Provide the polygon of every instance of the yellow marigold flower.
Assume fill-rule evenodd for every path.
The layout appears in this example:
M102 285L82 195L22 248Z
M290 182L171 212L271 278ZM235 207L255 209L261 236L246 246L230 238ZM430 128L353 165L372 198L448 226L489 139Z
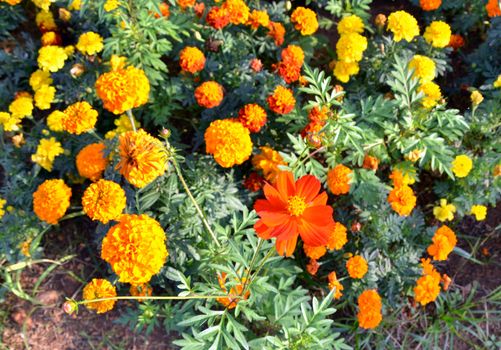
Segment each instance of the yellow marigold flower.
M339 60L350 63L351 62L358 62L362 59L363 53L367 48L367 39L363 36L357 33L351 33L347 34L342 34L336 45L336 50Z
M38 53L38 64L41 70L45 71L56 72L63 68L65 62L68 57L67 53L66 53L65 49L59 46L50 45L48 46L41 47Z
M41 40L42 46L54 45L58 45L61 44L60 38L56 32L50 31L51 32L47 32L42 35Z
M76 165L79 175L92 181L95 181L101 178L104 171L108 163L104 153L105 149L105 145L102 143L93 143L86 146L77 154L76 159Z
M31 116L34 107L33 104L33 99L29 96L25 96L24 95L17 97L9 106L9 110L12 115L16 118L21 119L28 116Z
M72 134L80 135L81 134L92 130L97 122L98 112L92 108L92 106L88 102L84 101L82 102L77 102L67 107L64 112L64 116L62 120L62 125L64 130Z
M348 15L350 16L343 17L339 22L337 26L337 30L340 35L355 33L361 34L364 30L364 24L361 18L356 15Z
M250 14L248 19L247 24L251 26L252 29L258 29L260 25L267 28L270 22L269 16L267 12L263 10L264 11L257 10L253 10Z
M153 291L152 287L148 284L142 284L138 285L131 285L129 290L131 295L137 297L147 297L151 296ZM145 300L141 298L142 299L137 299L138 302L141 302Z
M110 131L105 134L105 139L110 139L116 136L116 135L120 135L128 131L133 131L134 129L132 126L130 118L126 115L124 114L114 120L114 123L116 127L115 129ZM138 122L133 116L133 122L136 130L140 128L141 126L140 122Z
M52 3L56 1L57 0L32 0L33 3L39 8L45 11L48 11L51 4Z
M483 205L473 205L470 212L472 216L473 215L474 215L477 221L481 221L485 220L487 213L487 207Z
M435 10L439 8L442 2L442 0L420 0L420 7L425 11L430 11Z
M18 131L20 128L21 119L14 116L6 112L0 112L0 125L2 125L4 130L5 131L9 132L10 131Z
M54 101L56 90L53 86L46 85L42 85L38 90L36 90L34 97L36 107L40 109L41 110L46 110L50 108L52 102Z
M113 11L119 7L119 1L117 0L107 0L104 5L104 9L106 12L110 12Z
M63 124L62 125L64 117L65 119L65 114L58 110L54 110L56 111L51 112L47 118L47 124L48 128L52 131L59 132L64 131Z
M4 210L5 205L7 202L6 200L0 197L0 220L5 214L5 208Z
M358 62L352 62L336 61L335 66L333 73L336 78L340 81L344 83L347 83L352 75L355 75L359 73L359 66Z
M221 85L214 81L207 81L198 86L195 90L194 94L197 102L201 107L208 108L212 108L216 107L220 105L224 97L224 93L223 88Z
M26 240L20 244L20 246L21 254L25 256L26 257L31 257L30 246L31 248L32 239L28 239ZM1 219L1 214L0 217Z
M14 6L20 3L23 0L0 0L0 2L4 2L12 6Z
M456 207L452 204L448 204L446 199L440 199L440 205L436 207L434 207L433 212L434 215L436 219L442 222L449 221L453 220L454 216L454 214L456 211Z
M367 262L363 257L359 255L354 255L356 256L353 256L347 261L346 266L347 269L350 277L356 279L360 279L364 277L368 270L368 266Z
M53 82L50 72L41 70L39 69L32 73L29 80L29 83L31 87L34 91L36 91L40 88L45 85L51 85Z
M39 28L43 31L53 31L57 30L57 26L55 22L54 18L51 12L49 11L41 11L37 13L36 18L36 23Z
M259 132L265 124L267 119L266 111L262 107L257 104L247 104L239 110L238 117L239 120L250 132L255 133Z
M117 296L116 289L108 280L102 279L93 279L83 288L83 299L86 301L90 301L96 299L107 298L113 298ZM85 304L88 309L95 310L99 314L112 310L115 304L116 300L115 299L106 300L93 302Z
M142 188L152 182L158 177L164 174L167 166L168 159L161 141L152 136L140 128L137 132L131 131L121 134L119 138L119 147L120 161L117 166L120 173L134 186L138 188Z
M202 70L205 65L206 59L202 51L195 47L187 46L181 50L180 55L180 61L179 61L181 69L186 72L192 73L196 73Z
M409 68L414 70L413 77L420 79L421 83L425 83L431 81L435 78L436 74L436 66L433 60L428 57L420 55L414 55L414 57L410 60L409 64Z
M119 281L123 283L128 283L136 285L147 283L151 280L152 276L158 273L165 263L168 253L166 246L166 234L158 222L145 214L139 215L125 214L121 216L119 223L110 228L103 240L102 245L101 257L110 264L113 270L119 277Z
M73 0L69 6L68 7L69 10L74 11L79 11L81 8L81 0Z
M326 254L327 250L325 246L318 246L316 247L305 244L303 245L303 249L304 251L306 256L312 259L316 260L320 258Z
M302 7L297 7L291 15L291 21L294 25L296 30L300 31L302 35L309 35L313 34L317 31L318 27L318 22L316 13L310 9Z
M427 249L428 254L432 256L434 260L438 260L441 261L446 260L448 256L453 250L456 245L457 241L456 237L453 231L448 227L448 226L444 225L437 229L432 239L433 244L430 245Z
M344 245L348 242L347 237L347 230L345 226L338 222L335 222L335 224L332 231L327 244L327 248L331 250L338 250L342 249Z
M102 51L104 47L103 43L103 39L100 35L96 33L91 31L92 32L87 32L80 35L76 47L81 53L89 55L93 55L98 53Z
M420 303L423 306L431 302L435 301L438 296L440 292L440 286L441 276L435 269L431 263L430 259L422 259L423 272L423 276L418 279L414 288L415 301Z
M128 110L141 106L148 102L150 90L150 84L143 70L130 66L126 68L121 68L102 74L97 80L95 85L97 94L103 102L105 109L115 114L121 114Z
M230 22L236 25L241 24L245 24L248 20L250 12L249 8L243 0L226 0L221 7L222 9L227 11L229 18Z
M51 180L47 180L42 183L33 194L33 209L38 218L50 224L57 224L59 219L63 217L70 204L71 188L66 185L63 180L57 179L53 179Z
M449 43L452 35L450 26L446 23L442 21L433 21L428 27L427 26L423 35L424 39L434 47L437 48L442 48L446 47Z
M389 177L392 179L394 187L399 187L405 185L413 184L415 181L413 177L412 177L410 173L406 173L405 176L400 169L394 169Z
M484 99L483 95L477 90L475 90L471 93L470 98L473 106L478 106Z
M423 92L424 96L421 101L422 106L425 108L431 108L437 105L437 104L442 98L440 87L435 82L429 81L420 85L418 91Z
M494 82L493 85L494 88L501 88L501 73Z
M272 111L278 114L288 114L294 109L296 101L293 94L292 90L282 86L277 86L271 95L267 99L268 105Z
M83 210L92 220L101 222L105 225L110 221L119 219L126 206L126 197L125 192L119 185L112 181L102 179L90 185L85 191L82 197L82 202Z
M40 166L48 171L52 171L53 163L57 156L64 153L61 143L57 141L53 136L49 139L41 139L38 146L35 154L31 156L32 161L40 165Z
M329 283L328 284L329 290L335 289L335 294L334 292L333 298L337 300L341 298L343 294L341 293L344 289L343 285L338 281L336 274L333 270L332 272L329 273L328 278Z
M404 11L397 11L390 14L388 18L388 24L387 28L394 34L394 41L398 42L403 39L409 42L413 41L413 38L419 35L419 27L417 21L413 16L408 13Z
M376 290L365 290L358 298L359 311L357 315L358 320L360 328L369 329L376 328L382 320L382 302L380 297Z
M392 209L396 212L401 216L409 216L416 204L416 198L413 191L410 187L405 185L395 187L390 193L389 192L388 201L391 205Z
M352 172L352 170L342 164L338 164L332 169L328 171L327 178L327 183L328 187L333 194L338 195L345 194L349 192Z
M471 170L473 166L473 163L471 159L466 155L459 155L455 157L455 158L452 162L452 170L456 177L461 178L463 178L467 176Z
M253 156L252 160L252 164L254 168L263 172L264 178L273 184L281 170L279 168L280 165L287 165L279 153L271 148L266 146L262 146L264 147L260 147L261 153Z
M216 162L221 166L226 168L241 164L249 158L252 152L253 145L250 136L249 130L243 126L240 122L234 119L226 119L222 120L216 120L212 122L205 132L206 152L213 155Z

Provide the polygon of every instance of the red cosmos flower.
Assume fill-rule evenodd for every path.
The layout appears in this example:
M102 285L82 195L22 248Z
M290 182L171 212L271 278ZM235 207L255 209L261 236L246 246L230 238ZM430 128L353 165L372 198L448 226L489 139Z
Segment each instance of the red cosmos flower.
M326 245L334 224L332 207L326 205L327 201L327 195L325 191L320 193L321 183L317 178L311 175L305 175L295 182L292 172L280 172L274 185L266 183L263 188L266 199L258 199L253 207L261 218L253 227L260 238L265 239L276 238L276 248L279 255L291 256L296 246L298 235L300 235L305 244L315 247Z

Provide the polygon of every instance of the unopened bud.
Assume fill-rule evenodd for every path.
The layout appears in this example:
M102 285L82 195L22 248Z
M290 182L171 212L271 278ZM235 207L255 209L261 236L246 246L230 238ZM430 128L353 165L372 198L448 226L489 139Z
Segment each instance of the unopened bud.
M385 25L387 20L387 17L383 14L378 14L375 18L374 22L375 24L378 29L382 29Z
M361 223L357 221L354 221L351 225L351 231L355 233L360 231L362 227Z
M74 314L78 309L78 305L75 301L71 300L67 300L63 305L63 311L69 315L70 315Z

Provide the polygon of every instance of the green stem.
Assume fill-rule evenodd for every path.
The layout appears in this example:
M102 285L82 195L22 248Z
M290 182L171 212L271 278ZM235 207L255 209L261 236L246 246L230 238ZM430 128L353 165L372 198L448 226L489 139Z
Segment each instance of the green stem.
M116 300L181 300L204 299L208 299L227 298L229 295L190 295L186 296L123 296L109 297L99 298L88 300L82 300L75 303L80 304L87 304L96 302ZM234 296L237 298L240 296Z
M265 242L260 238L257 246L250 263L249 266L249 268L246 274L244 286L242 295L245 295L245 292L249 283L249 278L254 265L256 259L261 247L263 242Z
M253 275L250 277L248 281L246 281L245 285L241 294L239 295L245 295L245 294L247 290L250 286L254 280L257 275L258 275L260 271L264 266L266 262L271 256L274 252L275 251L275 247L271 247L267 254L263 259Z
M132 116L132 112L131 110L127 110L126 113L129 118L131 125L132 128L135 133L137 131L136 128L133 115Z
M73 218L82 216L86 215L83 210L80 211L68 214L63 217L59 220L59 222Z
M194 206L203 224L207 230L218 247L221 248L221 245L218 240L215 234L211 228L205 216L193 195L190 190L183 176L176 159L174 155L172 155L172 162L179 178L187 194Z

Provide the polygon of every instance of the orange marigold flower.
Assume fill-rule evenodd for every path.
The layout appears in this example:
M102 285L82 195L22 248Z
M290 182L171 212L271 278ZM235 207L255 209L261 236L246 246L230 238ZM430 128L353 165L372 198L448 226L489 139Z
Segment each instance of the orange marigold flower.
M195 4L196 0L177 0L177 4L184 10L184 9L193 7Z
M50 180L47 180L42 183L33 194L33 209L38 218L50 224L56 225L59 219L63 217L70 204L71 192L71 188L66 185L63 180L57 179Z
M300 46L294 45L288 45L281 53L282 61L287 63L290 64L300 66L304 63L304 52Z
M222 4L222 9L226 10L229 16L229 19L231 23L236 25L241 24L245 24L248 20L250 12L249 8L243 0L227 0Z
M420 303L421 305L425 305L436 300L440 292L440 284L441 278L440 274L436 271L434 267L431 263L430 259L421 259L421 264L423 268L423 276L418 279L414 288L415 301Z
M86 301L90 301L95 299L108 298L113 298L117 296L116 289L108 280L102 279L93 279L83 288L83 299ZM95 310L99 314L112 310L115 304L116 300L112 299L111 300L107 300L85 303L85 306L89 309Z
M260 190L263 187L265 179L262 177L256 172L253 172L244 180L243 187L252 192L256 192Z
M260 72L262 70L263 66L261 59L253 58L250 63L250 68L255 72Z
M267 119L266 111L262 107L257 104L247 104L239 110L238 117L239 120L250 132L255 133L259 132L265 124Z
M197 17L200 18L203 16L205 9L205 4L202 2L198 3L197 2L194 6L194 10Z
M170 9L169 5L165 2L161 2L159 5L159 7L160 13L155 13L154 16L156 18L160 18L160 16L164 17L166 20L170 15Z
M319 25L318 24L316 13L310 9L302 7L297 7L291 15L291 22L295 25L296 30L300 31L302 35L309 35L314 34L317 30Z
M294 97L293 92L289 89L285 87L281 86L277 86L274 91L273 94L268 97L267 101L271 110L278 114L288 114L294 109L296 101Z
M148 79L143 70L132 66L125 68L119 68L100 75L95 84L97 94L103 102L104 108L115 114L121 114L128 110L141 106L147 103L149 98L150 86Z
M290 45L281 52L282 60L275 66L279 74L287 83L291 83L296 81L300 79L301 73L301 68L304 61L304 53L301 47L294 45Z
M181 50L180 55L180 66L183 71L191 73L196 73L202 70L205 65L206 59L202 51L195 47L188 46Z
M206 17L206 20L209 25L214 28L219 30L220 29L224 28L226 26L230 23L230 18L226 9L215 6L209 10L209 11Z
M464 38L459 34L452 34L450 40L450 41L448 46L454 48L452 49L457 50L463 47L465 43Z
M203 83L195 89L195 97L198 104L202 107L208 108L212 108L216 107L220 105L224 97L224 93L223 88L221 85L214 81L208 81Z
M432 239L433 244L428 247L427 252L432 256L434 260L442 261L447 259L448 255L452 252L457 243L456 235L448 226L444 225L437 229Z
M406 174L404 175L401 170L397 169L394 169L388 178L392 179L394 187L398 187L406 185L412 184L416 181L409 175L411 174Z
M364 158L363 164L363 168L372 170L377 171L379 163L379 159L375 157L368 155L367 154Z
M281 60L275 67L278 73L278 75L283 78L285 82L289 84L299 80L301 76L301 66L293 65L289 65L285 62Z
M355 255L350 258L346 263L346 267L348 271L350 277L351 277L355 279L360 279L364 277L368 270L368 266L367 262L363 257L359 255Z
M149 282L153 275L157 274L163 266L168 255L166 244L166 234L158 222L152 218L144 214L140 215L129 214L125 214L121 216L119 223L111 227L102 242L101 258L108 262L111 266L113 270L119 277L119 281L123 283L129 283L137 285Z
M148 284L142 284L138 285L131 285L129 291L132 296L139 297L147 297L151 296L153 291L152 287ZM145 300L141 298L136 301L141 302Z
M382 320L382 312L381 314L382 304L381 298L376 290L366 290L359 296L358 301L359 311L357 317L359 322L359 326L365 329L369 329L376 328Z
M501 9L498 0L489 0L487 4L485 6L488 16L492 18L493 17L501 16Z
M247 25L250 25L252 29L257 29L260 27L258 26L268 27L270 21L268 13L266 11L254 10L250 13L247 23Z
M420 0L420 7L425 11L432 11L437 9L441 6L442 0Z
M237 119L225 119L223 120L216 120L212 122L205 132L204 137L206 144L206 152L213 155L218 164L226 168L241 164L247 160L251 156L253 146L249 130L242 125Z
M351 176L353 171L347 167L341 164L338 164L332 169L328 171L327 178L327 183L328 187L332 193L336 195L346 194L350 191L350 186Z
M306 269L309 274L313 276L315 276L320 266L317 261L318 260L310 259L307 265L306 264Z
M341 293L344 289L343 285L341 284L337 278L336 273L333 271L329 273L328 278L329 283L328 286L330 290L334 289L335 287L335 294L334 292L333 298L337 300L341 298L343 294Z
M325 105L321 108L320 108L316 106L309 111L308 117L311 122L321 123L325 123L328 119L329 115L329 110Z
M321 146L324 133L320 131L322 130L325 124L325 122L319 122L311 121L311 122L307 124L305 128L301 131L300 135L305 139L307 140L309 144L317 148Z
M325 255L327 251L325 245L319 246L312 246L305 244L304 243L303 248L305 255L312 259L316 260L319 259Z
M331 229L334 222L332 217L333 209L327 205L327 196L326 192L319 193L321 189L321 183L317 178L311 175L306 175L295 181L292 172L282 172L277 177L276 184L272 185L268 183L264 185L264 194L267 199L259 199L254 203L254 208L260 218L254 226L255 231L260 238L265 239L276 238L276 249L280 255L291 256L295 249L298 236L302 238L305 244L312 246L322 246L327 244Z
M405 185L395 187L390 193L389 192L388 201L393 209L401 216L409 216L416 204L416 198L413 191L410 187Z
M80 151L76 157L76 165L79 175L92 181L95 181L101 178L104 171L108 163L104 153L105 147L104 143L94 143L86 146Z
M271 36L274 40L276 46L280 46L283 44L285 35L285 28L282 24L278 22L274 22L270 21L268 28L269 29L268 36Z
M118 220L126 206L126 198L125 191L117 183L108 180L100 179L100 180L90 185L85 191L82 197L82 201L83 211L93 220L102 222L104 225L113 220Z
M167 157L162 144L162 142L141 129L136 132L132 131L126 132L120 135L119 140L119 147L120 161L117 166L120 173L133 185L138 188L142 188L152 182L158 177L164 174L167 164Z
M64 114L62 121L63 130L73 134L79 135L85 132L91 131L94 127L96 122L97 122L98 112L92 108L92 106L88 102L84 101L82 102L77 102L67 107L65 111L63 112Z
M245 277L240 280L238 284L231 288L228 294L228 297L220 298L215 299L226 308L231 309L235 308L238 302L243 299L246 300L250 295L250 291L247 290L243 296L242 295L244 286L247 280ZM223 272L218 276L218 280L220 287L223 291L223 292L228 293L225 285L227 276L227 274Z
M256 155L252 159L252 164L255 169L262 171L266 180L270 182L274 183L278 175L281 171L279 168L280 165L287 165L279 153L271 148L266 146L262 146L264 147L260 147L261 153Z
M343 247L347 242L347 228L339 222L335 222L335 224L332 230L331 231L327 245L327 247L331 250L339 250L343 248Z

